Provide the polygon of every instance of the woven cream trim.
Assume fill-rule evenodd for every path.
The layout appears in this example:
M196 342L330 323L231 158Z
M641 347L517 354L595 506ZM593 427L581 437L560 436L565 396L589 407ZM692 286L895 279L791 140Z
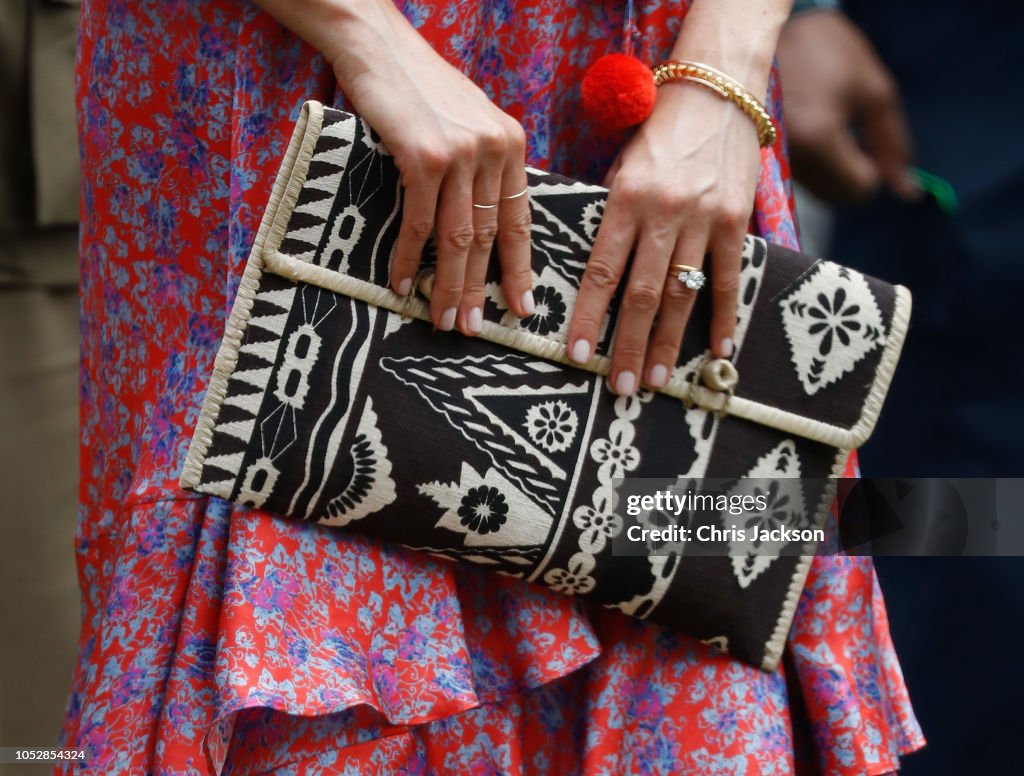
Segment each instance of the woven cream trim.
M771 636L765 645L761 668L769 672L774 671L782 658L800 597L804 588L817 545L809 542L804 549L805 555L801 556L795 568L781 609ZM826 521L837 491L837 479L841 477L852 449L839 449L835 458L829 480L815 514L814 523L815 527L823 527Z
M323 106L315 102L307 102L303 106L273 187L269 203L262 219L239 285L203 403L196 429L189 447L179 480L181 488L194 489L199 485L203 463L212 442L213 428L225 396L228 380L235 367L244 332L249 319L264 266L265 245L278 246L283 238L289 218L303 184L322 125Z
M864 405L862 416L849 433L857 440L856 444L838 450L830 476L830 481L815 517L815 524L823 527L835 495L838 480L844 472L847 459L854 448L867 439L875 425L898 362L908 328L912 305L911 293L904 286L896 286L893 315L886 346ZM796 567L773 633L765 647L765 653L761 667L767 671L773 671L781 659L799 600L814 555L804 555ZM814 545L808 545L806 552L814 552Z
M876 371L874 380L865 401L861 416L857 423L850 429L854 442L850 447L859 447L869 438L875 426L899 360L909 326L912 307L912 298L910 290L898 284L895 288L895 298L891 323L885 346Z
M689 400L707 410L721 412L801 437L839 448L853 448L863 442L874 423L882 398L872 405L873 416L868 424L863 417L855 429L849 429L802 416L737 396L727 400L726 395L679 379L673 379L659 391L682 400ZM291 279L315 285L406 316L429 321L429 305L419 297L405 298L387 288L276 252L265 256L267 270ZM579 368L603 376L609 373L610 359L603 355L596 355L583 366L569 359L565 345L525 330L516 329L485 320L479 338L528 354ZM889 360L887 386L898 355L898 350ZM893 342L903 342L900 335Z

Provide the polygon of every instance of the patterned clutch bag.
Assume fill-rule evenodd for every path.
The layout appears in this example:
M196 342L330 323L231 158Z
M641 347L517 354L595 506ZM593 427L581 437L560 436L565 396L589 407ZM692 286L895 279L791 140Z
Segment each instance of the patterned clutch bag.
M357 117L310 102L302 111L240 283L181 478L182 487L298 519L318 521L546 585L688 633L770 671L780 658L815 544L767 555L741 543L721 557L690 557L676 544L644 557L624 556L612 547L633 520L615 508L611 490L616 478L641 477L676 484L704 477L773 477L790 483L790 494L760 517L772 521L784 508L808 525L822 523L832 502L827 479L840 476L850 450L864 442L875 423L908 327L910 293L830 262L812 259L751 236L746 239L733 363L707 360L708 295L699 295L677 367L666 388L618 398L604 384L617 305L612 304L595 357L585 369L567 361L563 338L607 190L530 169L536 314L520 320L508 311L496 276L489 279L482 334L475 338L435 331L428 318L429 275L408 298L388 288L388 260L399 229L401 192L397 170L375 134Z

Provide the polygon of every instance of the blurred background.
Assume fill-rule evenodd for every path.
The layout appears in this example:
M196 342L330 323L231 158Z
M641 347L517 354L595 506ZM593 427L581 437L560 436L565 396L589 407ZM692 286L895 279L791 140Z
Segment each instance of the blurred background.
M74 546L78 469L78 312L77 277L78 155L74 115L73 70L79 3L75 0L0 0L0 746L52 747L56 741L74 665L79 613ZM0 771L20 774L49 773L44 765L0 765Z
M911 287L915 307L911 333L878 429L860 455L864 475L942 477L1024 475L1024 392L1020 387L1018 300L1024 288L1024 244L1016 232L1024 223L1024 109L1019 98L1024 70L1024 3L1013 0L976 0L970 4L919 0L799 0L780 40L779 56L804 249ZM0 746L49 747L56 741L75 657L79 607L74 548L77 475L77 148L74 123L73 62L79 0L0 0ZM904 774L1015 774L1020 772L1015 710L1024 696L1024 558L881 558L876 563L887 602L892 633L929 747L904 761ZM18 774L49 772L45 766L7 766Z

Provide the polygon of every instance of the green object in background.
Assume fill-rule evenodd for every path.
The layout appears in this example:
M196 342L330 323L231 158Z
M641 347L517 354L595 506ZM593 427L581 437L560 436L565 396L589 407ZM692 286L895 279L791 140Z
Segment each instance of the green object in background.
M841 11L840 0L795 0L791 12L791 16L795 16L810 11L822 10L823 11Z
M911 174L918 187L923 191L931 195L943 212L950 215L954 214L958 208L958 199L952 184L947 180L918 168L911 168Z

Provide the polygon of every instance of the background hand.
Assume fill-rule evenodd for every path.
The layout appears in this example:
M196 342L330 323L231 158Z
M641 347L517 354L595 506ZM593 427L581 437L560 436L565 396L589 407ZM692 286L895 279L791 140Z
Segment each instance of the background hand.
M821 11L797 15L784 26L780 37L778 54L780 73L786 102L785 119L788 132L794 176L818 197L833 202L863 200L884 184L903 199L915 199L921 193L908 172L911 156L911 143L897 85L867 39L842 12Z

